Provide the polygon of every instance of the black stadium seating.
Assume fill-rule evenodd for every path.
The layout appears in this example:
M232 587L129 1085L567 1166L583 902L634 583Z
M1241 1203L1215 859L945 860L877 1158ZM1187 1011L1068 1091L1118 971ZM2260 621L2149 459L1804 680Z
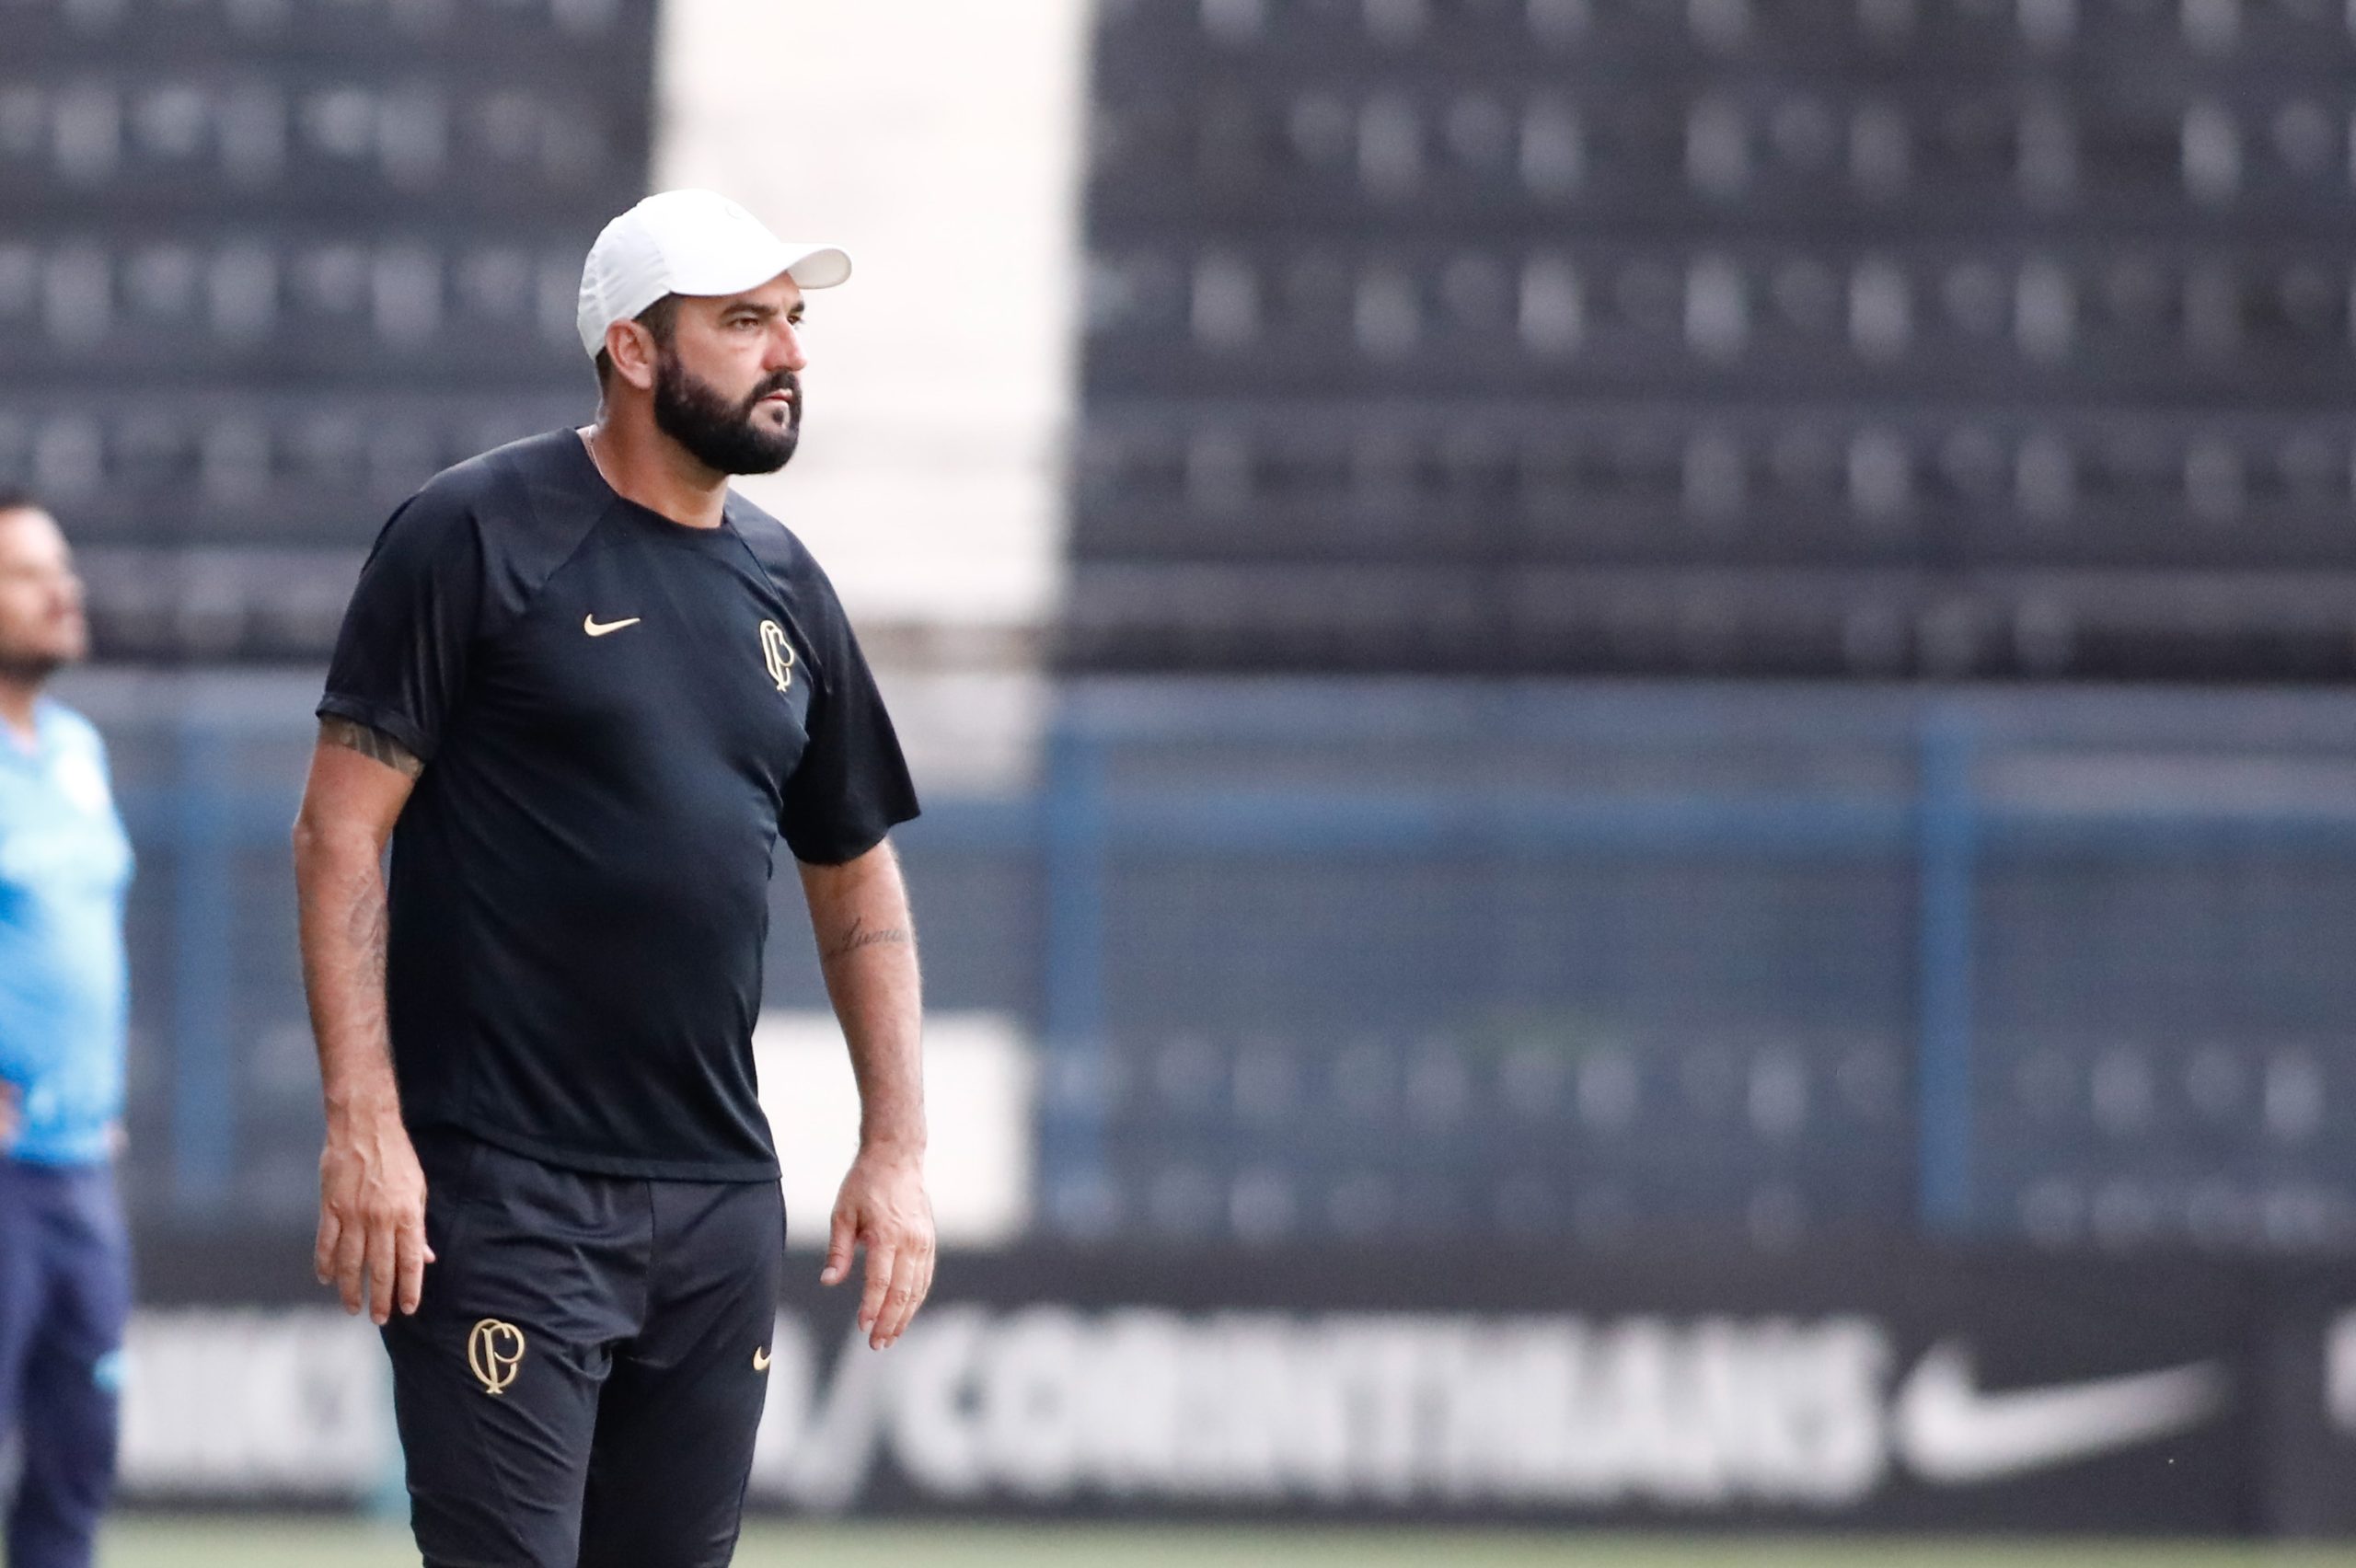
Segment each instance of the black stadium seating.
M101 651L151 660L314 657L323 652L359 558L392 503L436 468L497 441L580 416L592 396L572 320L581 258L600 223L643 192L652 106L653 0L0 0L0 485L28 484L50 501L83 549Z
M1075 594L1064 649L1075 666L2345 678L2356 673L2356 535L2346 527L2356 475L2356 13L2316 0L1128 0L1102 9L1091 126L1084 404L1074 504Z

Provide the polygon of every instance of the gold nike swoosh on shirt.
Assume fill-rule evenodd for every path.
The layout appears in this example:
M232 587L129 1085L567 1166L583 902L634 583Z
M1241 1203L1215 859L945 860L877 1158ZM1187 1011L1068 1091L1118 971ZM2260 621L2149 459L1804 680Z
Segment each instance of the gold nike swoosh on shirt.
M583 630L591 638L602 637L640 623L642 617L635 617L602 624L598 623L593 615L584 615Z
M756 1351L753 1356L753 1366L756 1372L766 1372L769 1366L771 1357L767 1346Z

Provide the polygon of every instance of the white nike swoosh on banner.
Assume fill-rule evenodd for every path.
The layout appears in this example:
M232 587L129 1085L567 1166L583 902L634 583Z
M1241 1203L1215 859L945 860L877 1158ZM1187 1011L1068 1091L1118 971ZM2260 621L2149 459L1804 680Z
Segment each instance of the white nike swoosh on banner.
M2131 1447L2198 1426L2223 1410L2230 1392L2230 1374L2213 1360L2148 1372L2048 1387L1983 1394L1976 1386L1971 1355L1962 1344L1947 1341L1929 1349L1900 1389L1893 1413L1898 1448L1915 1473L1934 1483L1963 1484L1997 1480Z

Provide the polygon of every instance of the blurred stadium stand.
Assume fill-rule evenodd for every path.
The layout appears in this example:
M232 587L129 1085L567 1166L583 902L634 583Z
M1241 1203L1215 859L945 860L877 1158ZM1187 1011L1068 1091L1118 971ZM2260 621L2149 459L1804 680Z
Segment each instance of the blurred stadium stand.
M1091 269L1067 660L1079 667L2316 679L2356 674L2353 352L2356 23L2326 0L1113 0L1101 13L1088 209Z
M1096 45L1086 313L1063 655L1084 677L1051 698L1037 776L1017 723L976 747L913 723L929 811L905 833L935 1007L1014 1017L1042 1049L1036 1220L1049 1235L1217 1239L1656 1236L1685 1228L1773 1246L1842 1231L1918 1228L2061 1246L2356 1247L2356 699L2340 693L1928 689L1909 677L2343 679L2356 672L2353 11L2303 0L1103 0ZM81 672L69 691L106 729L138 848L131 1193L146 1227L308 1226L318 1104L296 967L285 843L323 655L362 552L389 508L434 468L589 406L570 308L583 248L646 180L653 0L0 0L0 477L48 495L83 548L104 654L197 669ZM821 994L790 884L774 910L770 1001L813 1007ZM1842 677L1778 686L1522 681L1595 673ZM1291 684L1167 676L1281 669L1449 677ZM937 709L1012 709L946 673Z
M590 398L572 318L581 256L599 224L643 191L652 101L653 0L0 0L0 483L29 483L68 520L82 548L101 654L150 660L318 657L330 641L360 557L391 506L436 469L496 442L578 418Z

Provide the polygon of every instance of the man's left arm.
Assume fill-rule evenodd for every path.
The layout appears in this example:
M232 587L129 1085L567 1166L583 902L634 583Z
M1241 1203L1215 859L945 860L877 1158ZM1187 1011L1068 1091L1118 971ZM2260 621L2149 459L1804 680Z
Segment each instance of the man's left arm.
M887 841L840 865L799 865L828 993L848 1043L862 1106L859 1152L836 1203L822 1283L832 1286L849 1276L855 1246L866 1248L867 1268L858 1322L876 1350L895 1343L930 1290L936 1251L933 1218L922 1180L926 1131L922 1088L920 976L911 913L895 855Z

